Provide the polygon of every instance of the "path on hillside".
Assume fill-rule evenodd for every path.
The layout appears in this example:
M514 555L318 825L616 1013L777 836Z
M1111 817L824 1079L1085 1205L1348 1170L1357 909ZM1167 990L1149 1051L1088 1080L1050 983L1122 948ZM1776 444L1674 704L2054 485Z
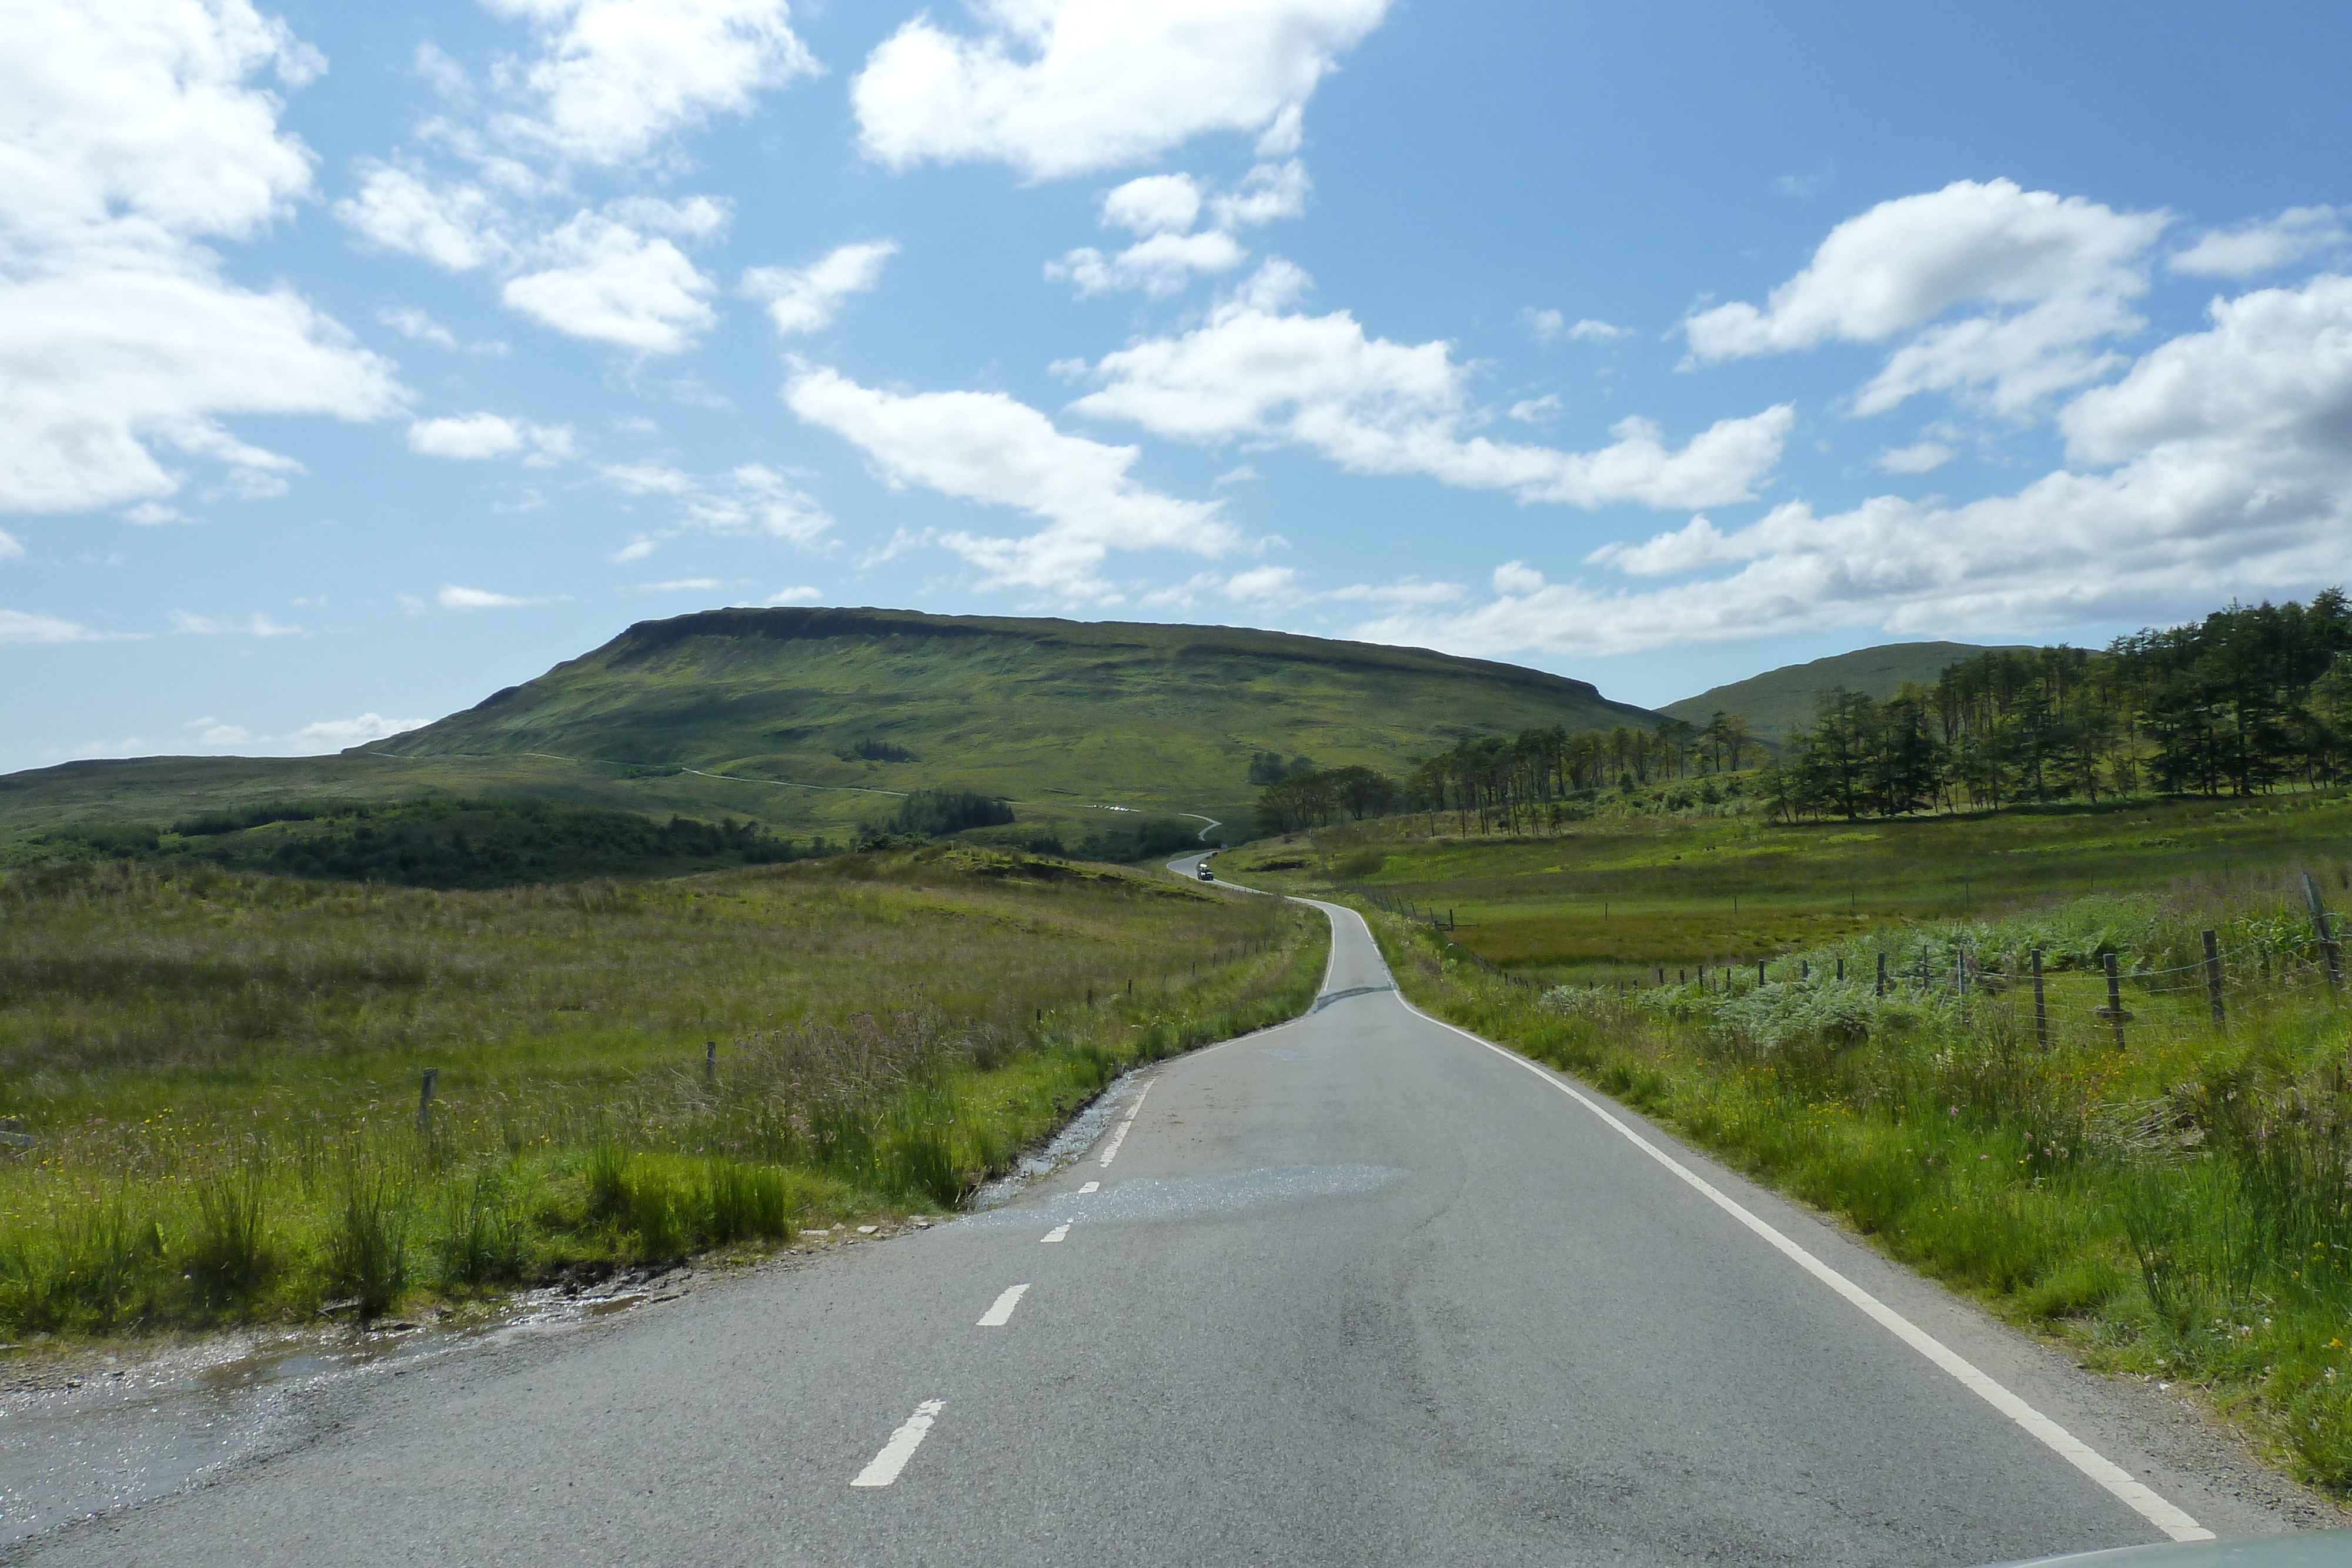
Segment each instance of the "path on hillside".
M2131 1474L2127 1484L2228 1535L2284 1527L2195 1467L2151 1458L2189 1430L2158 1400L2087 1377L1608 1105L1404 1006L1358 916L1334 909L1335 946L1318 1008L1300 1020L1167 1062L1141 1080L1087 1155L998 1210L723 1284L551 1341L454 1356L320 1394L298 1446L208 1486L27 1544L39 1564L1966 1564L2162 1538L2155 1524L1759 1233L1765 1226ZM1751 1227L1660 1160L1661 1154L1752 1216Z

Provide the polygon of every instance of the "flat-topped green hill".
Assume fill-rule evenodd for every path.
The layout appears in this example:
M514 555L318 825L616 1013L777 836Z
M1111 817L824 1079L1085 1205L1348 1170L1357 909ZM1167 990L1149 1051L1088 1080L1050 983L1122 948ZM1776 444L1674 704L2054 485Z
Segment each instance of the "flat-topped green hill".
M460 714L369 749L408 758L541 754L848 788L970 789L1042 809L1100 803L1243 817L1250 801L1249 759L1260 750L1392 769L1464 737L1556 723L1572 729L1655 721L1645 710L1604 700L1591 685L1525 668L1428 652L1239 628L929 615L896 610L788 609L717 611L635 625L608 644Z
M0 778L0 841L78 820L159 821L275 799L373 800L521 794L652 812L751 818L785 831L838 831L887 813L899 791L970 789L1016 801L1021 819L1079 835L1108 822L1095 807L1199 812L1244 825L1255 793L1248 770L1256 752L1395 771L1464 737L1557 724L1571 730L1656 722L1654 713L1604 699L1590 684L1521 667L1428 652L1240 628L934 615L891 610L786 608L716 611L634 625L607 644L424 728L335 757L306 759L153 758L76 765Z

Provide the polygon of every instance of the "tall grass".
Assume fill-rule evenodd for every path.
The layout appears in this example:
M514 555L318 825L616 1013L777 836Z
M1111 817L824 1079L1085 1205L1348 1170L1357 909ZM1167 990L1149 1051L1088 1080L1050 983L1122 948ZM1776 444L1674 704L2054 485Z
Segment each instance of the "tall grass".
M79 1333L310 1312L343 1301L370 1317L422 1294L457 1300L569 1270L669 1261L701 1248L786 1239L807 1218L948 1207L1053 1131L1128 1066L1294 1014L1310 1000L1321 962L1322 923L1266 901L1215 896L1161 879L1013 855L950 849L865 856L638 886L476 893L309 887L257 877L110 867L0 881L0 1032L5 1104L42 1142L0 1157L0 1333ZM440 1070L430 1115L419 1115L418 1071Z
M1759 987L1753 968L1712 971L1706 985L1524 987L1465 963L1423 926L1372 914L1406 988L1431 1009L1586 1078L1786 1190L1847 1217L1890 1251L2026 1319L2065 1331L2104 1364L2197 1385L2248 1416L2313 1480L2352 1490L2352 1013L2329 986L2306 913L2279 887L2194 883L2160 896L2082 899L1982 921L1926 923L1844 937L1771 962ZM2226 1027L2214 1024L2201 955L2208 928L2222 951ZM2121 1051L2105 1004L2105 963L2115 957L2126 1016ZM2028 965L2041 951L2047 1033L2036 1029ZM1877 992L1875 956L1899 954L1887 995Z

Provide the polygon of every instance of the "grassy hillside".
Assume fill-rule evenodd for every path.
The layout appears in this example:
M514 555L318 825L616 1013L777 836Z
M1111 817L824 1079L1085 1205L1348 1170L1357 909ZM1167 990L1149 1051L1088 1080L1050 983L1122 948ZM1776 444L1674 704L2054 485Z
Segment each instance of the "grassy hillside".
M1666 705L1658 711L1701 727L1717 712L1745 714L1753 732L1776 740L1792 722L1811 721L1817 694L1839 687L1882 700L1894 695L1906 681L1931 685L1948 666L1988 651L1985 646L1945 642L1891 643L1776 669Z
M1073 844L1120 820L1101 809L1200 812L1244 826L1254 796L1248 761L1260 749L1388 770L1467 737L1556 724L1573 730L1655 720L1647 711L1605 700L1588 684L1502 664L1247 629L930 615L881 610L728 610L637 624L604 646L424 729L336 758L292 760L174 758L79 764L0 778L0 842L89 819L146 823L286 800L373 800L531 795L584 806L756 821L783 832L846 834L918 789L973 789L1014 800L1022 822Z

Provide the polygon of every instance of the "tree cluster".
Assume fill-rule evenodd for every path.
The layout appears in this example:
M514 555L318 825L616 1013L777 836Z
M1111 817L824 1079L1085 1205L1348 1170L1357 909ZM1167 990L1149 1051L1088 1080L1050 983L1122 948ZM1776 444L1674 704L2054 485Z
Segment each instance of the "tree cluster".
M1356 821L1399 812L1442 811L1457 815L1465 830L1474 815L1482 830L1524 831L1539 820L1557 821L1561 808L1612 789L1627 792L1656 783L1734 771L1762 750L1740 715L1718 715L1705 727L1669 718L1649 728L1628 726L1571 733L1560 727L1525 729L1515 736L1465 738L1449 750L1418 761L1402 780L1357 765L1286 777L1260 789L1256 815L1262 831L1291 831L1325 825L1344 816Z
M2352 601L2330 589L2305 604L2230 606L2198 622L2120 638L2103 652L2058 647L1994 651L1949 667L1934 685L1907 684L1885 701L1842 690L1821 694L1811 725L1793 729L1759 779L1759 791L1781 817L1897 815L1932 810L1982 809L2145 792L2247 797L2284 784L2320 785L2352 779Z
M973 828L1011 824L1016 818L1011 804L1003 799L966 789L929 789L914 791L906 797L892 813L886 827L889 832L924 837L940 837Z

